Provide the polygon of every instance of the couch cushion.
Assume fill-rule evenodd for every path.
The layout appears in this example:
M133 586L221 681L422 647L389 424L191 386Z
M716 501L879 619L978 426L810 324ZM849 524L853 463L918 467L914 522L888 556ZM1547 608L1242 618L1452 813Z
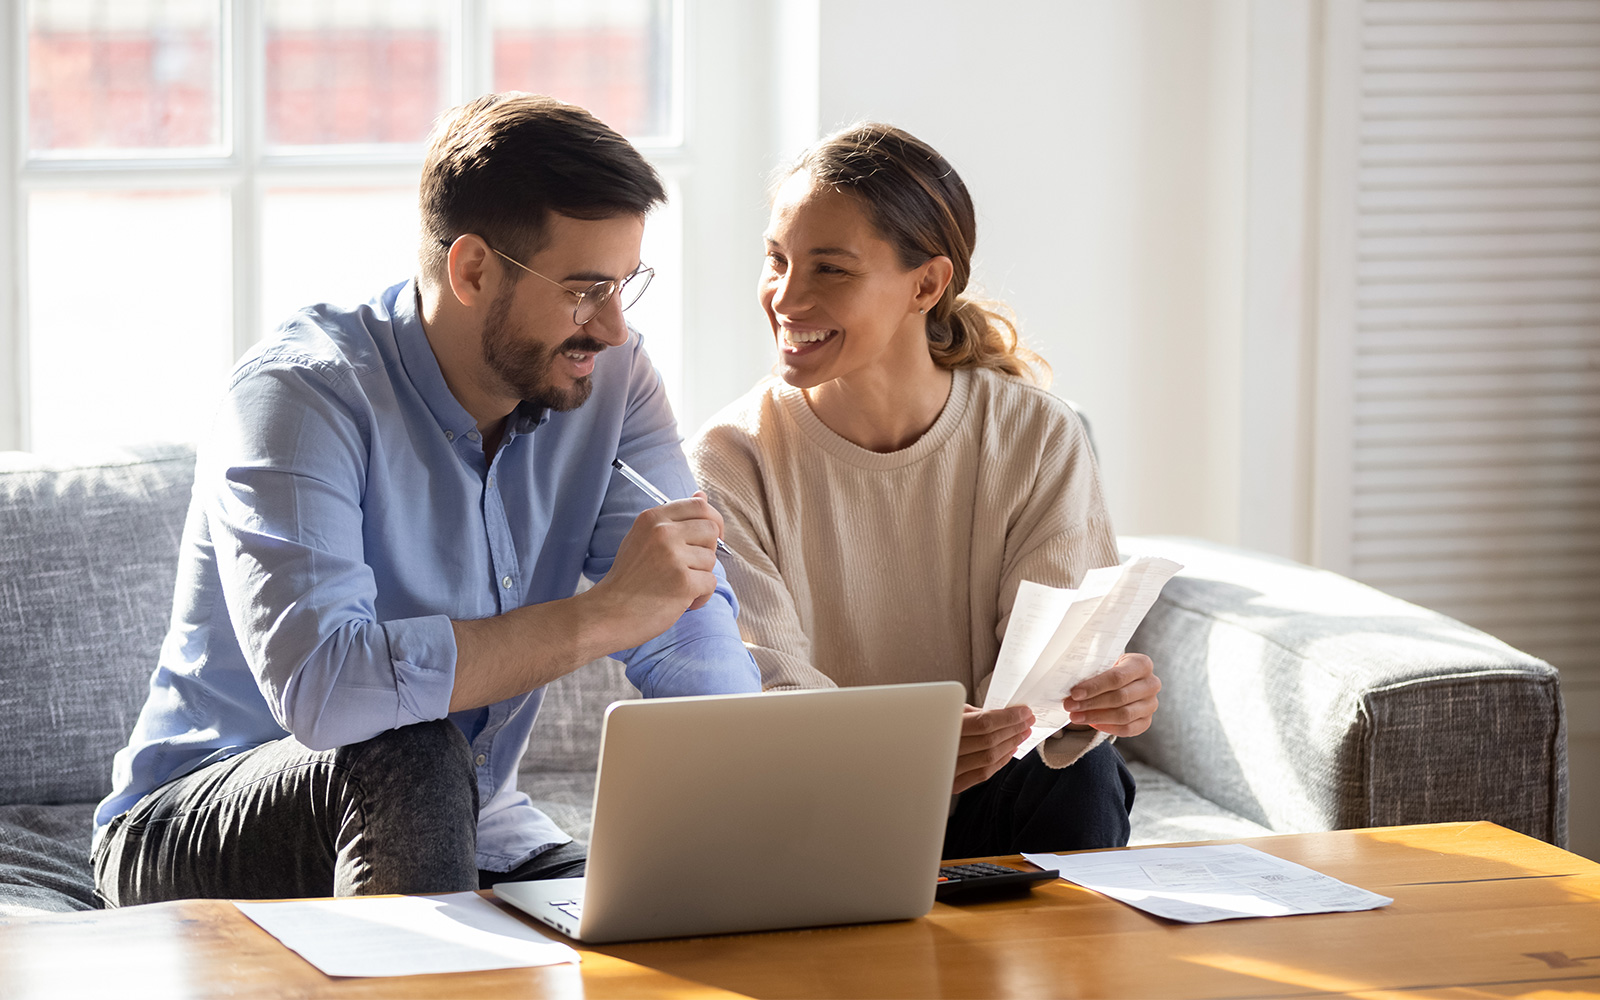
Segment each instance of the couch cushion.
M111 757L124 744L144 698L170 613L179 543L193 474L193 450L160 446L77 464L49 464L27 454L0 453L0 804L92 802L109 792Z
M96 908L89 857L92 803L53 806L23 805L0 806L0 923L7 917L43 912L68 912Z
M1128 766L1137 784L1134 808L1130 817L1131 832L1129 846L1139 846L1216 839L1233 839L1273 835L1273 831L1205 799L1160 771L1136 761L1129 761Z

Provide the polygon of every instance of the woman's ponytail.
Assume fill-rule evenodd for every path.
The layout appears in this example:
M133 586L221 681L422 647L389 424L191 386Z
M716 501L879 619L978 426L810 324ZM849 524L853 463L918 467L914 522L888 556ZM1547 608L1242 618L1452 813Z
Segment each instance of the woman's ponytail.
M1051 369L1044 359L1021 342L1012 311L1004 303L961 295L955 297L947 315L941 318L938 306L930 315L927 326L930 350L936 364L947 369L986 368L1045 387L1050 383Z

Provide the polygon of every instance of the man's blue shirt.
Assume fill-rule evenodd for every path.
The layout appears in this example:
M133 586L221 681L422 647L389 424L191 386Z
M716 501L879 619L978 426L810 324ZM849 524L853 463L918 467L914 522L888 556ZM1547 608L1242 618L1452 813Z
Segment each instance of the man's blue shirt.
M200 450L180 558L171 626L129 745L115 757L112 793L96 809L96 834L144 795L183 773L290 734L315 750L359 742L396 727L450 716L471 742L480 798L478 864L483 870L508 870L538 851L571 839L516 790L517 769L542 698L541 689L471 711L448 713L457 657L451 619L477 619L573 595L581 574L596 580L608 572L621 540L650 500L609 466L619 456L672 496L687 496L695 489L662 385L637 336L597 355L590 400L571 412L549 413L524 405L510 416L499 452L487 463L475 422L450 392L418 318L414 282L405 282L351 311L322 306L300 312L235 367L210 440ZM759 691L759 673L737 634L736 605L719 568L717 596L654 640L615 654L646 697Z

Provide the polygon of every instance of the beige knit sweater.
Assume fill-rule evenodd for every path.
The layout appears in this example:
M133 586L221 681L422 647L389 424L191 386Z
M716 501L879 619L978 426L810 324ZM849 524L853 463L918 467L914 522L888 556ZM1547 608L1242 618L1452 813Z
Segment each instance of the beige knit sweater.
M741 607L740 629L770 689L954 680L965 685L971 703L981 704L1019 584L1025 579L1056 587L1074 587L1087 570L1119 561L1094 459L1081 424L1069 406L1047 392L990 370L956 370L949 398L933 426L910 447L891 453L868 452L834 433L814 415L800 390L769 378L713 418L691 443L688 455L698 481L724 516L726 541L738 557L722 560ZM1070 764L1104 737L1092 731L1063 731L1040 747L1045 761L1056 768Z

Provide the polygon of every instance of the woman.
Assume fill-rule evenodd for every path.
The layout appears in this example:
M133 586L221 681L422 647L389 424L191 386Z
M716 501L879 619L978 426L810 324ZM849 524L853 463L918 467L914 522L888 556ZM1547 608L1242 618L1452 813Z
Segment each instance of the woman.
M1018 586L1025 579L1057 587L1073 587L1088 569L1117 563L1117 552L1088 439L1071 408L1032 383L1044 363L1020 346L1011 322L964 296L976 232L973 206L963 183L943 157L905 131L865 123L825 138L801 157L774 196L759 295L779 351L777 373L710 421L690 447L697 478L725 518L726 540L738 557L723 562L742 607L741 628L770 690L955 679L981 704ZM1106 736L1135 735L1148 727L1160 685L1148 657L1133 653L1073 691L1065 703L1074 723L1019 761L1010 759L1033 723L1028 709L965 710L945 858L1116 846L1126 843L1134 783Z

